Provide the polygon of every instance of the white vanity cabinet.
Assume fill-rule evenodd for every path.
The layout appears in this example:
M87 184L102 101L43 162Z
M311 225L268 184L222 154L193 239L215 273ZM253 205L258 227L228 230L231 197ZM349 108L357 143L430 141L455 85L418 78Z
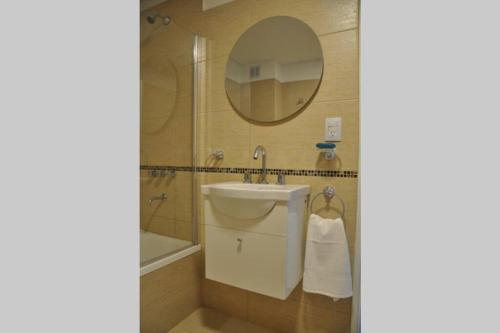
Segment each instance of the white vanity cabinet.
M286 299L302 278L303 270L304 246L305 210L309 186L301 185L266 185L231 183L222 183L202 186L204 197L205 258L206 278L237 287L280 299ZM259 195L245 194L244 191L281 191L287 193L277 193L273 196L269 192ZM250 213L244 210L256 211L267 205L267 212L260 209L260 216L248 218ZM211 191L210 187L218 186L217 191ZM219 190L227 186L229 191ZM237 186L242 184L243 190Z

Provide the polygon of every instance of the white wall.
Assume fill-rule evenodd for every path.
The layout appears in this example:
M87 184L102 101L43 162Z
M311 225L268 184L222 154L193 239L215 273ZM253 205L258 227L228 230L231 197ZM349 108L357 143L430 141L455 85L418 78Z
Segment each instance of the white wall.
M230 59L226 68L228 77L232 80L238 83L243 83L271 79L276 79L282 83L305 80L319 79L322 71L323 64L322 60L317 60L300 62L285 64L280 64L273 61L262 62L254 63L250 65L246 64L241 64L231 59ZM250 67L256 65L260 65L260 73L259 77L253 78L249 78L249 71Z

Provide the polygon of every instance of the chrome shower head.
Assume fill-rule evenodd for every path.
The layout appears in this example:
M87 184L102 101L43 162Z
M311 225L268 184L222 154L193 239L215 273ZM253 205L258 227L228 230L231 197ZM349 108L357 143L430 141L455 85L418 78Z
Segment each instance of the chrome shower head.
M155 15L150 15L146 18L148 22L148 23L153 24L155 23L157 17L161 18L163 22L164 25L168 25L171 21L171 17L167 16L162 16L158 14L153 14Z

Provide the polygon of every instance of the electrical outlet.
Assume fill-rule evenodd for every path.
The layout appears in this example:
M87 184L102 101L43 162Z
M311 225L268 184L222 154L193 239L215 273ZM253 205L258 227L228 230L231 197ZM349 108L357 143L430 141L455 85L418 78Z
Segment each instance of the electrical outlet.
M341 141L341 119L340 117L336 117L334 118L326 118L325 121L325 141Z

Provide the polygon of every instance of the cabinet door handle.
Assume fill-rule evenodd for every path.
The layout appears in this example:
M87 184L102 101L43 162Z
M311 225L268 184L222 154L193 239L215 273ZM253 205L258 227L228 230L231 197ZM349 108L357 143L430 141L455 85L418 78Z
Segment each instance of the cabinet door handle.
M244 240L241 238L237 238L238 243L239 242L242 242Z

